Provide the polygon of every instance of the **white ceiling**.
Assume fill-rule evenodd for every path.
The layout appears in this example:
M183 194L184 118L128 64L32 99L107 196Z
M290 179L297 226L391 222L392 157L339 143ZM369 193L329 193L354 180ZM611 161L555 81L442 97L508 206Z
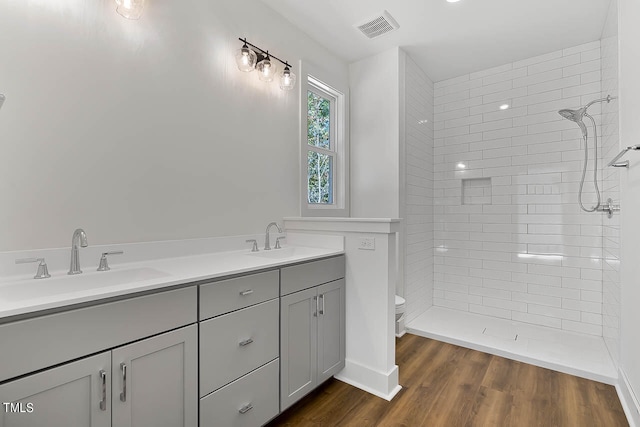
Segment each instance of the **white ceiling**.
M352 62L400 45L434 81L438 81L600 39L610 0L462 0L455 4L444 0L261 0L345 61ZM354 27L381 13L386 9L399 22L400 29L372 40L368 39Z

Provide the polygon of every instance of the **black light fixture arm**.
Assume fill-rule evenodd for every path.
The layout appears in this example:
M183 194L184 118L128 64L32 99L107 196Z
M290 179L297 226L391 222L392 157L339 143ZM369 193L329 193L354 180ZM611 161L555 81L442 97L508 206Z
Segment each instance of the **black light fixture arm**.
M247 41L246 38L240 38L238 39L244 43L244 44L252 47L258 51L259 52L255 52L263 57L263 58L269 56L267 57L275 59L290 69L294 67L286 62L288 61L283 61L283 60L255 45ZM259 62L262 58L259 58L258 61Z

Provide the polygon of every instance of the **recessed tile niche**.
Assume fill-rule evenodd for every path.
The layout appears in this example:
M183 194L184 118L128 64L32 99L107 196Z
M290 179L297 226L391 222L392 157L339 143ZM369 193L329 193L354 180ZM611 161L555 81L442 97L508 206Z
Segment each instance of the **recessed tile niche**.
M462 205L478 205L491 204L492 200L492 194L491 177L488 178L462 179Z

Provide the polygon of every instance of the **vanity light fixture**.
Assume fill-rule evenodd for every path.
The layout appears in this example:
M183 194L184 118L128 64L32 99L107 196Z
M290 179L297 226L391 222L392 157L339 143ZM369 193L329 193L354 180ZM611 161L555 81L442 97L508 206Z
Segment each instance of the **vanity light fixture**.
M459 1L461 0L447 0L447 2L452 3L454 3Z
M509 109L510 105L506 103L499 106L500 110L504 110Z
M128 19L136 20L140 18L142 14L143 9L145 0L115 0L117 5L116 12L122 16Z
M255 68L258 72L258 76L261 81L270 82L278 75L279 79L279 85L282 90L288 91L295 88L296 76L291 70L292 66L285 61L250 43L244 38L238 38L244 44L236 53L235 58L239 70L245 72L252 72ZM284 67L283 71L278 74L278 69L276 61L280 62Z

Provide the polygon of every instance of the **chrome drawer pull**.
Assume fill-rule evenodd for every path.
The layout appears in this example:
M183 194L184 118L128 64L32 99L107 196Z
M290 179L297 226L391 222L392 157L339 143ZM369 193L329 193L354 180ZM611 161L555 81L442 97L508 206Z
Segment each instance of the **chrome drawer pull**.
M321 300L322 301L321 308L319 311L320 316L325 314L325 301L324 294L321 294L319 297Z
M125 363L121 363L120 365L122 377L122 391L120 394L120 401L125 402L126 402L126 390L127 372L127 368Z
M248 412L252 409L253 409L253 405L250 403L248 403L248 404L239 409L239 413L242 414L244 414Z
M254 342L252 338L249 338L245 340L240 342L239 345L239 346L243 347L248 345Z
M241 291L239 294L242 296L247 296L253 293L253 290L252 289L248 289L248 290Z
M314 295L313 300L315 304L315 310L313 314L314 317L317 317L318 315L319 308L318 303L318 297Z
M104 370L100 370L99 375L100 375L101 385L102 398L99 404L99 406L100 410L105 411L106 411L106 398L107 400L106 391L106 373Z

